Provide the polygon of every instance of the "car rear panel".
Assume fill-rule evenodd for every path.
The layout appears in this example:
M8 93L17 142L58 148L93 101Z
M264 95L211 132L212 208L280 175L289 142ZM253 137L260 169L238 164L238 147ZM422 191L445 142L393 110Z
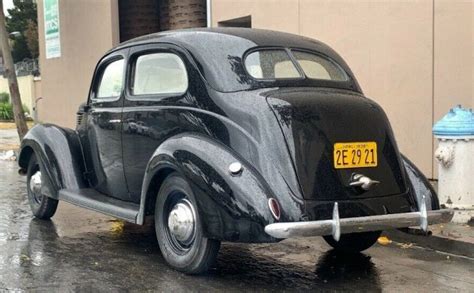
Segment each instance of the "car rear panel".
M267 101L279 122L286 140L286 145L292 157L304 199L308 200L333 201L352 200L362 198L372 198L402 194L407 192L399 154L388 119L382 109L374 102L358 94L349 91L317 88L293 88L275 90L267 95ZM334 165L334 143L373 142L377 143L378 163L376 167L348 168L336 169ZM349 185L351 177L354 173L362 174L380 182L367 191Z

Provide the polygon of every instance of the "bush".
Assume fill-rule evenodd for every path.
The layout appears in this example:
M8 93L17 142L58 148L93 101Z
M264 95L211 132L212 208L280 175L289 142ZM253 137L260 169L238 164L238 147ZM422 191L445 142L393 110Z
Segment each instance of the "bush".
M0 120L8 121L14 119L13 110L12 104L7 101L8 102L0 102ZM24 103L22 106L23 113L25 113L25 116L28 117L30 116L30 111L26 105Z
M12 120L13 118L13 112L12 105L9 103L0 103L0 120Z
M0 103L9 103L9 94L5 92L1 92L0 95Z

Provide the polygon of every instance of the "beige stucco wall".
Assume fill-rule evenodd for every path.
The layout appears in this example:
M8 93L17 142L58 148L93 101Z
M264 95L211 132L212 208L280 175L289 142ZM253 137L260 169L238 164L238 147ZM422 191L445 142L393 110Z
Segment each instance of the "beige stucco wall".
M27 76L21 76L17 78L20 95L22 100L22 104L23 104L29 108L31 114L32 112L33 104L36 97L38 97L40 94L35 86L36 82L31 74ZM9 93L8 80L0 76L0 93L3 92Z
M43 12L43 0L39 0L38 5L40 60L40 64L42 79L42 94L43 98L38 104L39 120L74 127L75 114L79 105L86 100L93 71L97 61L104 53L118 43L119 38L118 31L118 7L117 0L103 0L99 1L91 0L59 0L61 57L52 59L45 59L45 50Z
M382 105L390 119L396 135L400 149L409 157L430 177L434 177L432 124L455 104L460 103L469 107L474 106L473 81L474 60L473 33L473 1L459 0L446 1L438 0L387 1L317 0L212 0L212 24L217 27L218 22L248 15L252 15L252 27L279 30L316 38L331 46L344 57L353 70L366 95Z
M433 116L435 121L440 119L456 104L461 104L465 106L474 107L474 1L442 1L436 0L434 7L435 11L434 26L434 79ZM437 163L434 161L434 176L437 177ZM434 138L434 148L437 148L437 142Z

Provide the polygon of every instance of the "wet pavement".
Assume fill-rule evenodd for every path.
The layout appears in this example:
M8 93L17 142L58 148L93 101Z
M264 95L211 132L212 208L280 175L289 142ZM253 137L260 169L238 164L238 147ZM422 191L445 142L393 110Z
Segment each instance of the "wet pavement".
M14 149L15 151L17 149L20 143L18 135L16 128L12 128L14 129L0 129L0 152L3 151L10 150Z
M61 202L52 221L37 220L32 217L25 194L25 178L17 175L16 162L0 162L0 290L60 292L81 291L235 291L239 290L334 291L343 290L360 291L436 292L474 292L474 259L439 252L411 245L393 242L386 246L377 244L363 254L345 255L333 253L320 237L282 241L277 244L236 244L224 243L215 266L205 276L188 276L174 271L167 266L161 256L151 224L144 227L129 224Z

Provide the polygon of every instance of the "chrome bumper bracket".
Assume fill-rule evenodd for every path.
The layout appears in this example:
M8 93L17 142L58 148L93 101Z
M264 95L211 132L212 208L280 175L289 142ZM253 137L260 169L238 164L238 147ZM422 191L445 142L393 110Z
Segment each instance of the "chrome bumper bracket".
M420 228L425 232L427 232L428 228L428 217L427 212L425 195L423 195L421 200L420 211Z
M338 207L338 203L336 202L335 201L333 210L332 229L332 235L335 241L339 241L341 233L340 225L340 221Z

